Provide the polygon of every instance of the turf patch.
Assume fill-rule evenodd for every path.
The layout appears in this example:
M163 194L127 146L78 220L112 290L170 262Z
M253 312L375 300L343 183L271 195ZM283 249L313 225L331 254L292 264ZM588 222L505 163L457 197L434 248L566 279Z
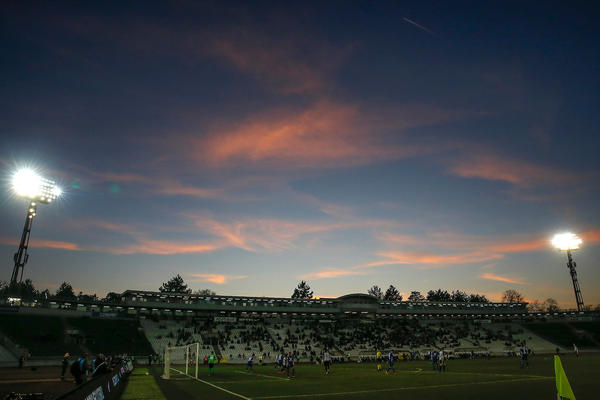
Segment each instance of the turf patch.
M148 374L148 369L144 368L136 368L130 375L124 392L120 398L124 400L166 400L166 398L157 384L154 376Z

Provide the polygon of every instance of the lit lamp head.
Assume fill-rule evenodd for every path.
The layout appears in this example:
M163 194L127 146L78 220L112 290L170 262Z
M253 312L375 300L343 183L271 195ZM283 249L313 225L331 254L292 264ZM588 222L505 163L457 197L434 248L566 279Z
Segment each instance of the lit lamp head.
M582 241L578 236L572 233L568 232L566 233L556 234L552 240L553 246L559 250L566 251L572 250L579 249L580 245L581 245Z
M17 195L43 203L49 203L56 199L61 193L61 189L56 186L55 182L42 177L30 169L21 169L14 174L12 182L13 189Z

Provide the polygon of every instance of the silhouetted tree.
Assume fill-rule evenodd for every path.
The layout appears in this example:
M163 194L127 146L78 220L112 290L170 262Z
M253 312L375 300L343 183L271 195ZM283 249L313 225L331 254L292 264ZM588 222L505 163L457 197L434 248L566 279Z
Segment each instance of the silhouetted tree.
M509 289L504 292L502 296L502 302L513 303L519 303L524 301L524 298L520 293L513 289Z
M544 301L544 307L545 311L550 312L554 312L559 311L559 308L556 300L552 298L549 298Z
M384 295L382 289L376 285L373 285L368 291L367 293L372 296L376 297L378 299L383 299Z
M307 283L306 281L302 280L294 290L293 294L292 294L291 298L298 299L309 299L313 297L313 292L310 287Z
M91 295L82 293L81 290L77 296L77 299L81 301L87 301L94 302L98 301L98 298L96 294Z
M467 302L468 298L468 296L465 292L458 290L456 290L452 292L451 297L451 301L454 302Z
M160 292L179 293L188 293L188 294L192 292L184 282L183 278L178 274L167 282L162 284L159 290Z
M411 291L411 293L409 297L408 298L409 301L417 302L421 301L425 301L425 297L418 291Z
M63 282L57 290L56 293L56 297L68 299L76 299L76 297L72 287L69 283L65 282Z
M435 290L437 291L430 290L427 294L427 300L429 301L446 302L450 302L452 297L450 293L448 293L448 291L440 289Z
M467 301L469 302L480 303L487 303L491 302L485 297L487 296L476 294L470 294L468 297Z
M383 300L390 301L401 301L402 297L397 289L392 285L390 285L388 289L386 291L383 297Z
M109 292L104 299L102 299L103 302L112 303L120 303L121 301L121 294L113 292Z

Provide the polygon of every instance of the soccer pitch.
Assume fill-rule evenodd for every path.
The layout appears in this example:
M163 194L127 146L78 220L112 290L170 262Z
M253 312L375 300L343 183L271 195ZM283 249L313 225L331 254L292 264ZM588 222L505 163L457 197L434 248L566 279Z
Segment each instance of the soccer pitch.
M447 372L433 371L429 362L421 361L396 363L397 374L386 375L382 372L377 372L375 364L333 364L331 375L325 375L322 367L315 365L296 365L296 378L288 379L272 366L255 366L253 372L246 372L243 365L222 365L217 367L215 375L209 377L207 367L201 368L197 380L180 373L184 368L178 365L171 370L171 381L159 378L163 370L159 367L151 368L149 376L134 373L123 395L124 399L209 399L213 400L232 399L407 399L556 399L552 355L540 355L532 357L529 368L520 369L518 358L501 358L469 360L449 360ZM600 355L587 354L578 359L571 355L560 357L575 394L579 400L596 398L599 385L597 376L600 369ZM152 380L145 383L135 381L138 379Z

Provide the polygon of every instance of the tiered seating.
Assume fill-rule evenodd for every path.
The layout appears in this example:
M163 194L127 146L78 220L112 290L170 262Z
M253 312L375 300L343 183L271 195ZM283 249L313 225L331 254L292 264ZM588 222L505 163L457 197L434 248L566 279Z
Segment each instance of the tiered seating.
M278 351L279 347L263 324L253 324L242 323L238 324L225 324L217 325L215 329L219 338L218 346L221 353L229 362L245 362L253 353L258 358L259 355L263 355L263 360L266 362L274 361Z
M201 354L208 353L212 350L212 346L203 343L200 327L190 323L183 323L179 321L166 320L158 322L144 318L141 322L144 332L154 351L159 354L164 354L165 347L170 346L181 346L194 343L200 343L201 349Z
M0 330L7 336L17 345L21 347L26 348L31 356L44 356L61 355L67 352L74 354L80 353L81 349L78 344L65 335L65 330L62 322L60 318L55 316L42 316L16 313L6 314L2 313L0 316Z
M572 348L573 342L580 348L597 346L597 341L587 332L579 330L575 327L584 325L575 325L580 323L569 324L564 322L546 322L542 323L534 323L523 325L529 330L539 336L563 347L564 348ZM589 326L593 329L593 325Z
M67 323L74 329L80 330L85 339L85 346L95 354L101 353L108 354L120 354L147 355L153 353L152 348L143 334L140 329L140 325L137 320L109 319L102 319L84 317L80 318L67 318Z

